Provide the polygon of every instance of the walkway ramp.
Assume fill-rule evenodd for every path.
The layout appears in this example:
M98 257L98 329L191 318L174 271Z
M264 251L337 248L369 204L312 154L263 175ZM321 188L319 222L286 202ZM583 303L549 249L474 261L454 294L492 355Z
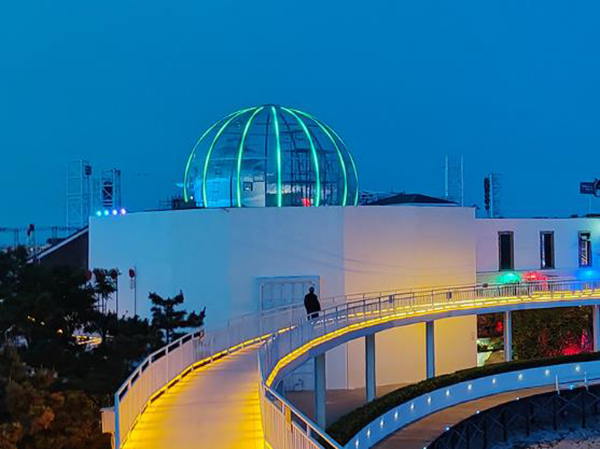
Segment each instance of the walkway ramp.
M257 354L258 347L256 345L231 354L217 361L193 371L152 403L144 413L130 435L123 448L130 449L264 449L264 443L259 400L259 380Z

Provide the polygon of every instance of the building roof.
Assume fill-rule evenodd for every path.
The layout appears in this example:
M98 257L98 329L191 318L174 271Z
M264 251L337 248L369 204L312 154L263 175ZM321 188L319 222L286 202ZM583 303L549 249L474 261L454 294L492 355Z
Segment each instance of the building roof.
M456 203L451 201L421 194L411 194L401 193L389 197L380 199L367 204L365 204L370 206L375 205L380 206L391 205L407 205L422 204L456 206Z

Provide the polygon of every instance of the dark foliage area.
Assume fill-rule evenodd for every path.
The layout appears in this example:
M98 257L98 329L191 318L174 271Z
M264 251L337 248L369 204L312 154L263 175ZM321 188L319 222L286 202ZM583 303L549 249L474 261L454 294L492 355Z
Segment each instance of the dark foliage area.
M582 353L576 355L539 359L524 360L497 364L463 370L429 379L393 391L347 414L328 427L327 431L335 440L344 445L365 426L378 417L390 410L421 395L462 382L512 371L516 371L531 368L567 363L590 361L600 359L600 353Z
M85 274L66 268L50 268L28 263L25 249L19 249L0 254L0 449L102 449L110 447L110 437L101 433L100 422L100 407L111 405L112 395L129 374L147 355L165 344L164 329L168 329L167 338L177 335L182 327L200 327L205 315L175 310L175 306L182 306L183 294L177 296L177 302L172 309L177 315L166 314L159 323L133 318L118 318L114 313L103 313L115 287L108 278L96 274L94 283L88 283ZM77 335L96 336L96 345L83 344Z

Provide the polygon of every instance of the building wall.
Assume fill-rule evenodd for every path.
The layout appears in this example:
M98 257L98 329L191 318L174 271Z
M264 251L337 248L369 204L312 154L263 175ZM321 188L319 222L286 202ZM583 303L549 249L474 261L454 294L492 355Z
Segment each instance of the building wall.
M346 208L345 237L345 284L347 292L365 292L392 289L409 289L450 285L471 284L476 281L476 260L474 211L468 208L428 207L372 207ZM376 361L377 381L379 385L399 384L421 380L425 377L425 325L418 324L388 330L376 335ZM443 373L476 365L476 317L462 317L440 321L436 328L436 350L438 372ZM347 345L348 363L347 388L365 387L364 341L356 341ZM455 345L456 339L461 339L460 351Z
M227 320L258 311L256 277L320 275L322 296L344 294L343 233L343 214L341 208L304 209L300 208L277 208L249 209L224 209L167 211L130 214L124 216L92 218L90 224L90 267L109 268L117 267L125 274L120 277L120 313L133 312L133 293L126 274L129 268L135 267L137 274L137 293L138 313L142 316L150 316L149 292L154 291L162 295L170 296L184 290L187 308L197 310L207 306L207 326L220 328Z
M256 278L272 276L320 276L321 298L352 293L474 283L476 277L474 215L472 209L441 207L392 207L372 206L353 208L330 207L316 208L259 208L162 211L92 218L90 224L90 268L119 268L123 274L120 278L119 313L132 313L134 297L127 274L128 268L135 268L137 275L137 311L142 316L150 316L148 293L152 291L169 296L184 290L187 310L197 310L207 306L207 327L219 327L232 318L258 311ZM377 337L377 364L379 384L392 384L418 380L424 378L424 329L419 324L386 331ZM475 331L475 320L468 318L455 318L451 327L441 324L436 331L440 373L476 364L475 340L465 343L458 357L450 334L469 335ZM364 385L364 344L356 341L328 353L328 384L330 388L354 388Z
M555 269L543 270L548 276L579 276L590 269L578 269L578 231L591 231L592 245L592 260L594 268L600 267L600 219L594 218L546 219L531 219L476 219L477 259L477 268L481 281L494 282L496 278L499 265L498 232L511 230L514 234L514 257L515 271L536 271L541 270L540 256L540 231L554 231L555 261Z

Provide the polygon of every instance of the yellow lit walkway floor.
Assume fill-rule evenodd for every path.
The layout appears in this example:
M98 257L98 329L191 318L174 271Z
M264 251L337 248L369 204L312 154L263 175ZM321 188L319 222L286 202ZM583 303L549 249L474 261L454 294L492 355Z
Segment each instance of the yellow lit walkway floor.
M191 373L150 405L132 432L123 449L264 449L264 444L259 401L257 355L257 345L239 351Z

